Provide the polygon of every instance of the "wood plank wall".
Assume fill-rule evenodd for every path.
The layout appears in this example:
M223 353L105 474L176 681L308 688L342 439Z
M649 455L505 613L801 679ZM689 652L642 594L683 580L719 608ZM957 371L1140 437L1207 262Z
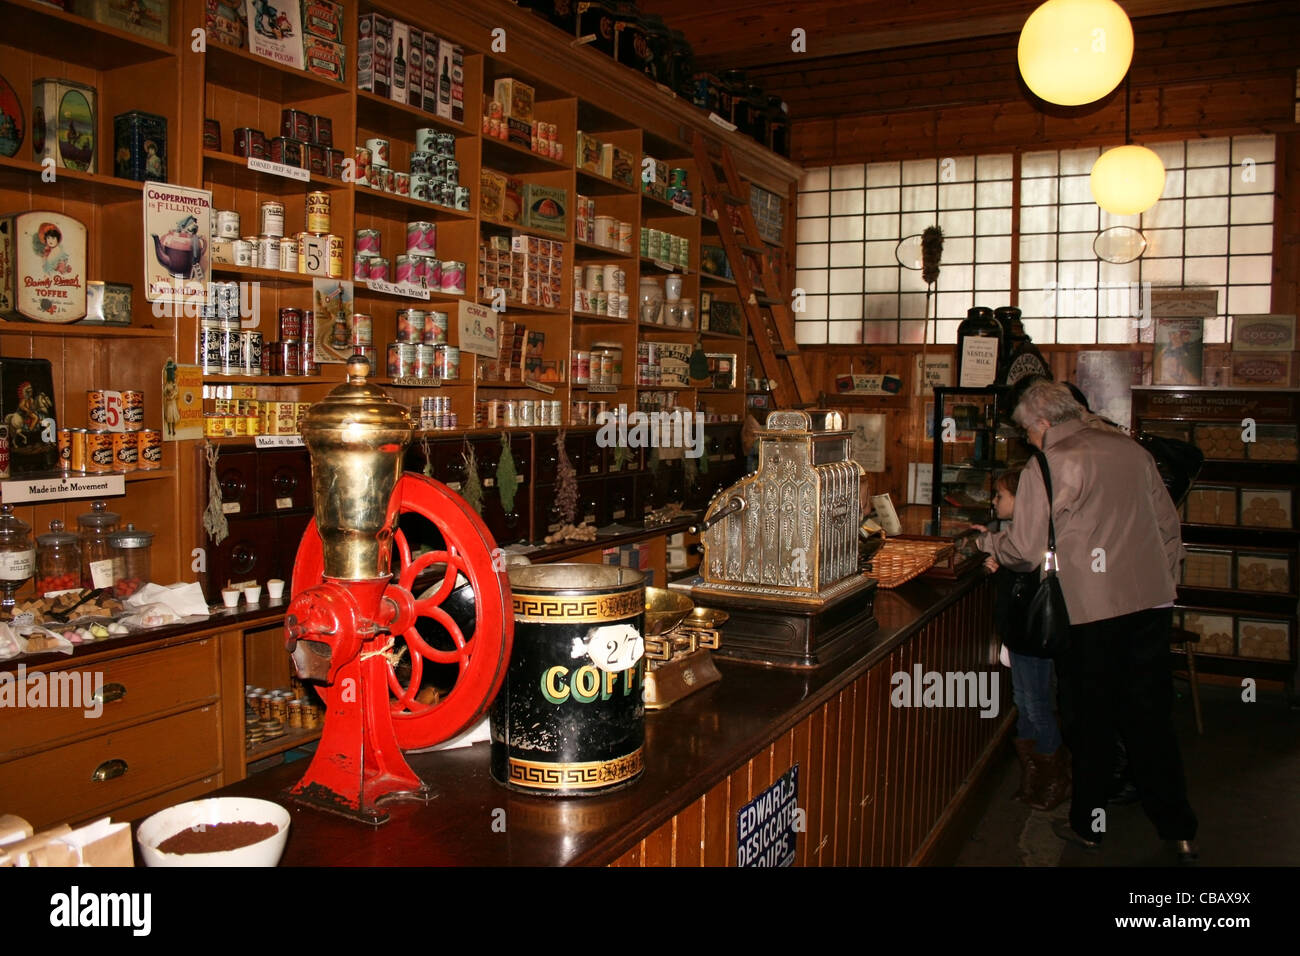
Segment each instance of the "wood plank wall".
M945 821L955 812L1002 736L1010 706L1010 681L1002 674L998 715L982 719L977 708L894 708L890 703L892 675L920 663L925 671L988 671L997 646L991 635L993 589L987 579L826 703L615 861L614 866L735 866L737 861L736 822L738 811L797 763L799 768L798 806L806 811L806 832L797 835L797 866L902 865L934 862Z

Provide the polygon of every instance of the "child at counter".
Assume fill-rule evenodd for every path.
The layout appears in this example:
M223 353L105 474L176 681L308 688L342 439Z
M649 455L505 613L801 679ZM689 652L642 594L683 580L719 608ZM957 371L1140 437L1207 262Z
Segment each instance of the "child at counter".
M1052 701L1053 660L1010 651L1004 644L1001 658L1012 670L1013 696L1018 712L1017 737L1014 742L1021 769L1020 790L1014 795L1035 809L1052 810L1070 794L1070 771ZM1010 630L1009 615L1015 611L1011 593L1017 586L1033 588L1037 586L1039 571L1015 572L1001 566L989 554L984 561L985 569L996 575L995 623L999 634L1005 636ZM999 522L1010 522L1013 518L1020 468L1001 473L995 480L994 511Z

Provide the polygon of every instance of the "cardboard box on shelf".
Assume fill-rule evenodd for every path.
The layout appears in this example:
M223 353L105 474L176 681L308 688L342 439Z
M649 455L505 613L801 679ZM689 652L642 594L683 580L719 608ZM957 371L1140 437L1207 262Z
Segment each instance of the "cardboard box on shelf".
M358 89L383 97L390 97L392 70L392 50L393 20L376 13L361 15L358 24L358 46L357 57Z
M531 124L534 120L535 88L515 78L500 78L495 80L493 99L501 103L504 116L521 120Z

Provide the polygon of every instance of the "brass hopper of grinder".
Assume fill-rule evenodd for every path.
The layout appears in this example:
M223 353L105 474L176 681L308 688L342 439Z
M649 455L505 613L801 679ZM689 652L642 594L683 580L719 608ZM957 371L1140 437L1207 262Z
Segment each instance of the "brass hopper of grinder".
M664 709L687 696L722 679L709 652L721 645L720 627L728 618L727 612L698 606L684 593L647 586L644 624L647 665L643 695L646 708L652 710Z

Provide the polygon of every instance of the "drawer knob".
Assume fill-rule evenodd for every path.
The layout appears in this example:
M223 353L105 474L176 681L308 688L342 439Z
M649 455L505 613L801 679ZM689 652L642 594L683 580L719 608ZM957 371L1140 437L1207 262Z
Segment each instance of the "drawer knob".
M108 703L120 700L126 695L126 689L123 684L114 682L105 685L97 692L95 696L104 703Z
M110 780L124 775L128 769L127 763L120 759L111 759L100 764L92 774L92 780L99 782Z

